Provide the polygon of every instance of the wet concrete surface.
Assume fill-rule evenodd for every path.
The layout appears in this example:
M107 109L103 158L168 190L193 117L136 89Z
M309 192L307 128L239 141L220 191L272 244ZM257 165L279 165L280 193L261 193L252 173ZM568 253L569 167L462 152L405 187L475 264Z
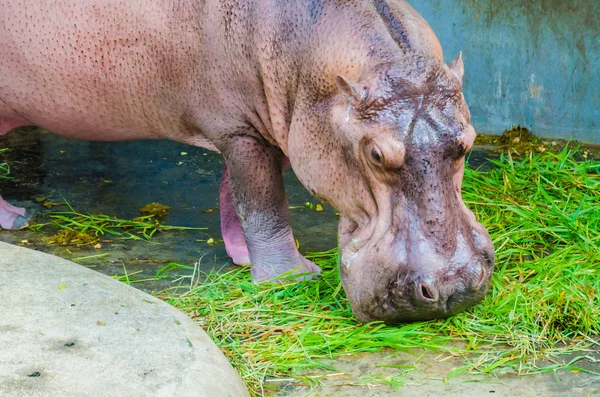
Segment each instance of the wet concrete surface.
M270 379L267 383L279 387L276 397L390 397L394 396L413 397L443 396L450 397L479 397L484 396L507 397L559 397L563 396L578 397L600 396L600 351L590 352L584 358L577 360L578 355L565 355L553 357L554 363L568 363L575 360L577 366L584 370L563 370L549 371L539 374L520 374L515 370L497 372L492 376L460 369L465 365L463 357L415 349L409 353L395 351L347 355L328 363L336 369L323 376L312 374L307 375L320 387L311 388L296 382L284 379ZM540 367L553 364L550 362L539 362Z

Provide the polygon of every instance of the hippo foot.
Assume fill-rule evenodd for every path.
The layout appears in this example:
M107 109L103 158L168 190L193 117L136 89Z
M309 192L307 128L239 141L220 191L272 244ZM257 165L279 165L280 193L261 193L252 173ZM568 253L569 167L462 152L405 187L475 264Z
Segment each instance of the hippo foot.
M13 230L22 229L28 226L31 215L23 208L16 207L8 203L0 196L0 229L8 229Z
M301 281L313 279L319 275L322 271L321 268L302 256L299 261L290 265L283 265L263 264L257 265L253 264L251 268L251 274L253 282L256 283L267 281L274 283L280 283L288 281Z
M227 253L231 258L234 264L243 267L250 266L250 260L247 246L244 241L242 244L236 244L230 241L225 240L225 244Z

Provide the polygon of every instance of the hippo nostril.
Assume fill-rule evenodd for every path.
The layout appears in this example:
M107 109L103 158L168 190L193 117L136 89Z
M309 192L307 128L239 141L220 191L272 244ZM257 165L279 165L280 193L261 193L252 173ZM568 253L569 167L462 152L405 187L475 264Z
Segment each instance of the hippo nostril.
M439 294L437 290L434 286L428 285L424 283L420 283L419 287L420 297L424 300L430 302L435 302L439 299Z
M481 266L480 269L480 276L478 280L479 281L476 281L473 288L477 291L478 290L485 284L486 280L487 273L484 266Z
M421 289L423 297L432 301L433 297L429 292L427 288L424 284L421 284Z

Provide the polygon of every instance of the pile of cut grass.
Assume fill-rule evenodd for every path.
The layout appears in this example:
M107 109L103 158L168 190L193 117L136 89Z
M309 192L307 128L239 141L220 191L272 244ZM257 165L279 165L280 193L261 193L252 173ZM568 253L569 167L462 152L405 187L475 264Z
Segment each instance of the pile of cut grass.
M211 273L206 281L182 296L170 298L170 303L192 315L206 330L240 372L254 395L264 394L264 379L271 377L294 377L301 379L308 370L317 369L330 370L325 361L345 353L376 352L387 348L402 350L416 347L437 350L449 349L465 357L465 365L461 370L487 373L509 370L522 374L573 367L573 362L544 366L540 361L553 355L581 350L593 342L591 336L600 334L600 162L582 159L575 150L566 149L559 153L532 154L517 161L508 155L499 158L488 172L466 170L463 199L490 232L496 248L496 268L490 293L482 304L449 319L396 326L357 323L353 318L339 279L336 263L337 250L314 254L309 257L323 268L322 278L295 284L257 286L251 283L247 270L241 269L221 274ZM448 341L463 341L465 347L460 349Z

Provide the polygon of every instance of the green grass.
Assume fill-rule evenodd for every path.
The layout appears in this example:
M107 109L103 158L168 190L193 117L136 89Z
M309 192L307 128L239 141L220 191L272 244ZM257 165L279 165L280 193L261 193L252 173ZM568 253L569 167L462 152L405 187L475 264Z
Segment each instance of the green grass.
M200 323L240 372L254 395L262 395L267 377L293 377L305 380L307 371L317 369L332 370L325 361L345 353L376 352L386 349L404 350L414 348L448 351L464 356L464 366L454 372L492 373L501 370L511 370L521 374L573 368L578 358L566 364L541 365L541 360L555 354L579 351L593 343L591 336L600 334L600 162L588 160L579 162L577 152L566 149L559 153L533 154L517 161L507 154L494 162L495 167L486 172L466 170L463 199L490 232L496 248L496 266L490 293L482 304L449 319L396 326L357 323L353 318L339 279L336 263L337 250L307 256L323 268L322 277L316 280L292 284L258 286L251 283L247 269L239 269L222 274L210 273L207 280L182 296L170 298L170 303L188 313ZM461 349L449 341L460 341Z
M8 163L0 161L0 178L8 178L10 174L10 168L8 164ZM0 150L0 154L7 152L10 149L6 148L1 148Z

